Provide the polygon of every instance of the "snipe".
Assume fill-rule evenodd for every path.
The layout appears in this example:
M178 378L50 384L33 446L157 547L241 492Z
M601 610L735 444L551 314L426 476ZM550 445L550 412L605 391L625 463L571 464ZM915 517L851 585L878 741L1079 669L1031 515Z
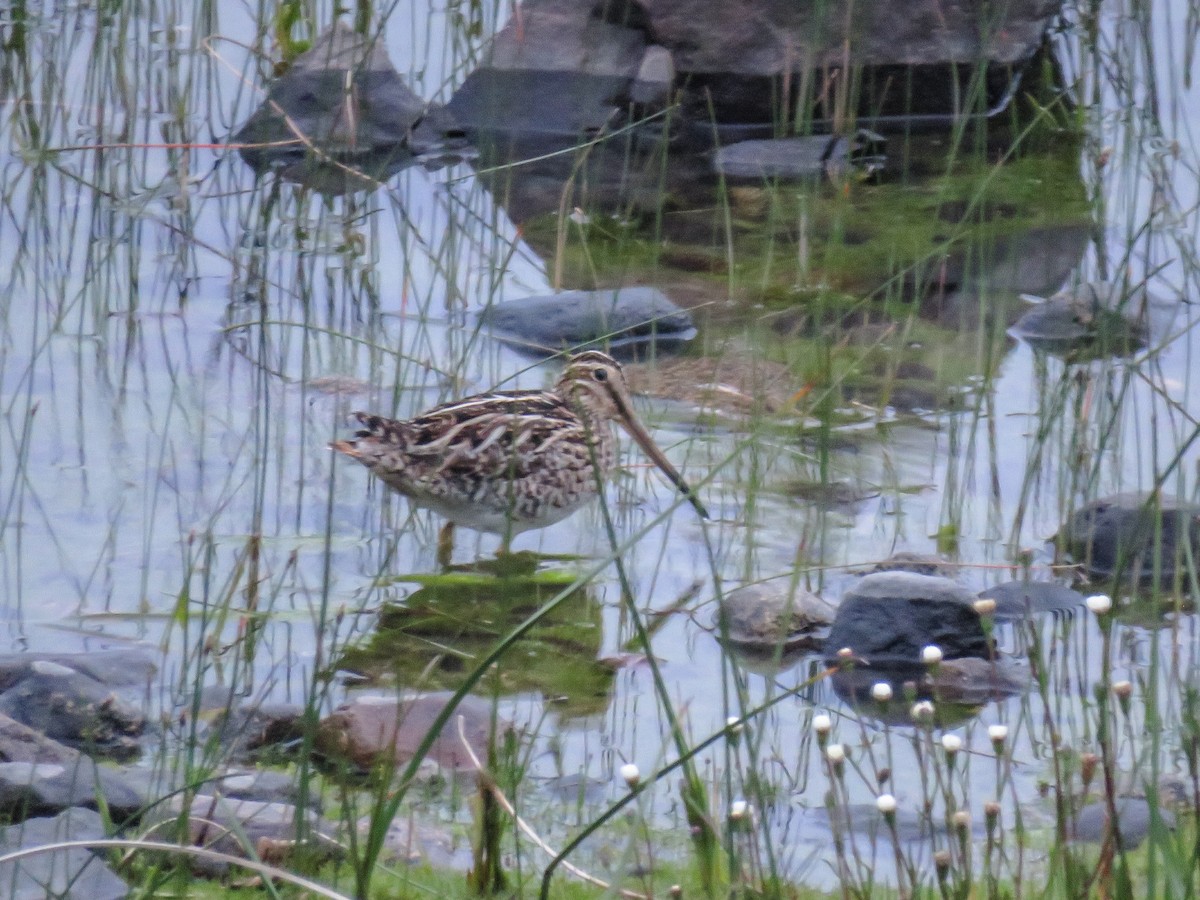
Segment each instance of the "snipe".
M418 505L434 510L453 524L502 535L505 549L512 535L557 523L598 495L602 481L616 465L617 445L611 422L618 422L704 518L708 512L633 414L629 390L619 363L604 353L589 350L571 357L552 391L511 391L487 393L438 406L410 420L394 420L363 413L354 414L362 426L354 440L334 441L332 448L361 462L386 484ZM445 532L438 555L444 562L449 556L449 532Z

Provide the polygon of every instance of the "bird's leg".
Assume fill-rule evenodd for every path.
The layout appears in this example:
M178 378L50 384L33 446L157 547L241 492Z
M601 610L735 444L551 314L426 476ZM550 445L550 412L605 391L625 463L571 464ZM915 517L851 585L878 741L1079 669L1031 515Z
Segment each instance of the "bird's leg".
M439 530L437 546L437 562L444 570L450 567L454 544L454 529L455 527L453 522L448 522Z

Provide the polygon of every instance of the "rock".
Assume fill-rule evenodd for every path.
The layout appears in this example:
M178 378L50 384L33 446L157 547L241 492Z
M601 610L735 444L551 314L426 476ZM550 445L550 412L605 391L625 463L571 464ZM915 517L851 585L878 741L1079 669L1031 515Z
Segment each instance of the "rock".
M54 814L71 807L97 808L97 786L110 813L115 820L123 821L133 816L142 806L141 797L115 773L101 768L90 758L81 755L74 766L50 762L0 762L0 816L9 820L17 820L36 815Z
M119 900L129 894L127 886L105 863L102 856L82 848L71 848L42 853L0 865L0 885L4 885L4 896L13 900L44 900L49 897L65 900ZM69 841L99 840L106 837L101 817L90 809L70 808L51 818L35 818L0 829L0 854Z
M837 665L839 651L849 647L859 667L918 673L923 671L922 649L931 645L938 646L946 660L973 657L989 660L994 653L973 605L975 597L962 587L945 578L904 572L885 572L865 576L845 594L823 651L828 664Z
M720 606L714 623L719 638L744 653L768 659L821 648L824 637L836 614L836 607L816 595L801 588L789 579L774 579L770 581L743 586L720 597Z
M883 168L885 138L861 129L850 138L825 135L744 141L721 147L714 152L712 162L714 172L731 178L764 178L797 179L839 176L852 166L868 174Z
M1083 604L1085 597L1078 592L1057 583L1022 580L1015 580L996 585L979 592L980 599L993 599L996 603L994 617L1001 621L1021 621L1036 613L1073 612Z
M457 129L447 113L427 103L413 93L391 63L381 40L369 40L339 21L320 35L311 48L296 58L287 72L270 84L267 100L234 135L233 142L250 145L289 141L290 145L270 147L243 146L238 149L245 161L259 173L276 168L285 176L333 194L365 188L418 161L419 154L434 154L457 147ZM335 161L352 165L370 177L360 180ZM298 138L297 133L333 161L314 153Z
M1038 348L1053 351L1070 351L1087 348L1095 351L1093 355L1131 352L1167 335L1180 307L1178 301L1157 296L1149 292L1144 285L1131 286L1105 282L1090 282L1077 285L1045 299L1025 295L1025 299L1038 303L1023 314L1010 331Z
M48 664L71 670L110 687L127 687L148 688L158 669L158 654L138 649L132 650L119 649L65 654L43 653L0 654L0 692L4 691L31 673L34 663Z
M0 774L0 817L15 819L39 812L55 813L70 805L96 807L96 786L98 786L114 819L121 821L136 814L142 805L140 795L115 772L100 766L92 758L55 741L5 715L0 715ZM13 765L5 771L2 765Z
M644 31L590 14L587 4L555 3L522 4L519 12L495 35L486 52L483 64L470 73L449 101L448 108L461 127L479 143L497 135L537 135L570 144L609 125L624 107L621 98L627 96L644 60L648 45Z
M675 75L675 67L670 51L664 47L653 45L646 48L630 91L630 98L635 103L647 107L663 107L670 101Z
M1132 576L1142 582L1161 581L1169 584L1185 576L1188 547L1193 555L1200 555L1200 505L1181 503L1169 496L1156 497L1143 492L1127 492L1113 495L1088 503L1072 515L1056 537L1061 546L1092 578L1107 579Z
M714 131L747 137L773 137L779 132L780 110L812 103L814 119L830 122L847 113L831 104L848 68L862 84L857 93L865 103L856 111L860 121L950 123L957 119L971 73L982 65L986 70L984 103L992 113L1006 107L1016 87L1013 71L1035 54L1062 0L1009 0L999 12L980 0L948 6L929 0L857 8L845 3L799 4L789 0L749 0L739 3L650 0L596 4L570 0L524 0L490 44L482 65L471 73L449 102L456 119L478 139L480 133L554 134L571 139L622 124L630 100L640 104L641 73L648 48L659 46L669 54L681 92L680 125L672 129L709 142ZM780 83L794 87L793 96L780 98ZM898 77L907 87L895 90ZM810 94L798 96L802 84Z
M120 700L107 684L63 663L44 658L31 660L26 668L9 668L7 675L7 686L0 695L0 713L31 727L68 746L119 759L132 758L140 753L140 737L145 727L145 719L141 710Z
M292 856L298 854L309 860L327 861L341 857L345 853L336 837L337 827L306 808L301 817L299 808L286 803L237 800L218 795L201 793L194 796L185 811L185 799L181 794L171 798L147 818L154 825L159 839L170 839L170 826L184 819L186 831L184 839L190 844L245 858L256 856L269 864L286 865ZM195 870L211 876L223 875L230 867L225 863L193 858L190 862ZM298 838L297 819L303 822L302 836Z
M923 575L952 579L957 575L957 570L944 558L938 555L901 551L876 564L869 571L873 573L894 572L906 572Z
M393 696L368 696L358 697L338 708L319 724L316 744L319 751L328 757L345 760L365 772L383 764L404 766L412 759L436 717L453 694L446 691L412 697L399 699ZM466 697L460 703L428 751L428 758L453 773L470 773L476 770L459 737L458 718L464 717L463 732L480 762L486 764L488 739L493 727L493 705L480 698ZM494 727L501 732L511 726L497 719Z
M230 799L301 805L307 810L319 812L321 808L319 796L302 796L296 778L286 772L273 769L243 768L230 768L213 774L201 783L196 783L194 772L191 788ZM144 808L153 806L185 786L177 773L141 767L120 770L121 777L138 795Z
M690 314L677 306L662 292L652 287L632 286L617 290L573 291L534 296L492 305L480 313L480 320L491 329L494 336L517 349L541 355L567 348L578 349L601 346L619 348L636 344L656 345L661 348L685 342L696 334Z
M775 75L829 66L839 69L848 62L851 67L993 62L1011 65L1032 56L1061 4L1052 0L1010 0L997 10L978 0L947 5L925 0L863 7L842 3L807 4L784 0L746 0L735 5L713 0L641 0L645 29L674 53L678 70L688 73ZM522 6L527 12L562 6L588 7L565 0L525 1Z
M1114 802L1118 831L1123 849L1132 850L1139 846L1149 834L1156 813L1164 825L1171 829L1176 827L1176 818L1169 809L1158 809L1152 812L1150 804L1144 797L1119 797ZM1086 843L1101 843L1105 841L1110 820L1107 802L1100 801L1088 804L1078 811L1074 825L1074 839Z

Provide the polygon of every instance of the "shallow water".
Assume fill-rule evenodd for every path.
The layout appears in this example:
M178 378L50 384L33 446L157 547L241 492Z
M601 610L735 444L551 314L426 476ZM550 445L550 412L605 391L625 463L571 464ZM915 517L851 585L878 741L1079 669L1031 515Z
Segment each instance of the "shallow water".
M434 571L437 521L385 492L325 448L353 408L403 415L473 389L546 385L548 372L478 332L469 313L492 301L551 290L557 270L520 232L468 164L402 171L379 190L330 199L255 176L221 141L258 105L259 64L234 40L201 44L203 34L252 35L241 5L163 5L152 22L124 9L103 25L87 8L31 24L28 58L7 52L0 157L0 406L0 587L10 648L80 650L140 643L165 646L166 706L199 684L234 683L250 696L304 701L335 645L368 638L378 606L409 591L381 575ZM1128 359L1069 364L1002 337L1003 324L974 328L972 313L1012 299L1012 287L985 275L952 333L958 346L979 347L973 372L954 385L955 408L845 407L861 424L802 436L794 427L697 428L646 404L659 441L701 491L715 518L705 525L637 455L609 495L624 574L642 611L662 610L694 593L653 635L668 690L695 740L719 730L728 717L802 685L815 671L810 663L767 677L738 669L710 633L717 589L792 573L836 599L859 567L899 551L948 551L972 590L1015 577L1018 550L1043 574L1053 558L1045 542L1081 498L1154 485L1186 498L1197 495L1197 307L1181 305L1171 340ZM1197 299L1198 93L1184 78L1186 4L1167 0L1103 22L1103 54L1128 78L1101 81L1099 99L1087 108L1080 172L1105 214L1061 282L1127 276L1189 300ZM790 696L752 723L757 763L719 748L702 758L706 778L732 768L721 804L743 795L744 765L757 767L778 792L769 816L784 870L820 886L833 883L825 773L809 727L814 712L834 713L836 739L894 753L893 772L931 771L930 750L901 725L885 731L842 705L825 682ZM615 672L609 695L562 708L534 690L501 699L504 713L539 725L533 776L583 773L621 793L615 767L632 760L648 773L672 756L648 670L635 665ZM1143 609L1114 632L1112 677L1134 680L1139 694L1120 761L1146 773L1178 771L1179 687L1197 682L1197 619L1187 613L1159 618ZM1020 805L1033 827L1049 828L1054 808L1034 788L1049 776L1047 710L1038 691L987 708L958 729L975 752L956 790L974 812L997 790L985 725L1009 723L1015 764L1004 817ZM1085 612L1038 626L1054 656L1047 699L1064 745L1094 750L1090 685L1104 665L1095 619ZM385 31L392 59L426 98L463 77L464 39L422 7L402 5ZM590 509L549 530L520 537L516 548L602 560L613 553L600 510ZM602 658L626 650L635 633L611 564L587 588L602 627L586 647ZM759 339L750 306L714 314L694 346L717 353ZM860 503L829 509L789 496L785 485L798 479L869 487ZM1140 742L1145 691L1158 697L1161 740ZM456 561L492 554L496 539L459 533ZM905 348L938 372L944 347L908 337ZM678 817L670 776L651 802L665 823ZM1095 74L1069 36L1061 41L1068 71ZM887 787L914 810L925 788L898 778ZM849 802L873 805L876 786L850 778ZM251 620L262 624L251 661L237 640ZM1029 636L1004 625L1000 645L1022 653ZM216 658L196 652L210 633L229 650ZM1146 66L1154 67L1158 117L1145 95ZM787 360L803 350L776 337L771 346ZM878 844L878 871L885 873L891 851ZM1070 254L1047 251L1051 272ZM1133 25L1143 13L1151 24L1145 39ZM1111 146L1103 169L1087 161Z

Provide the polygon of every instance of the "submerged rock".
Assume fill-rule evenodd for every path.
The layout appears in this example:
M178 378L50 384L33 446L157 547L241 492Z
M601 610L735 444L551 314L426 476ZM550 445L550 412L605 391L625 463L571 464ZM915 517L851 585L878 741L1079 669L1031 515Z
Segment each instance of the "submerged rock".
M836 614L836 607L818 596L795 585L788 579L775 579L767 582L748 585L729 592L722 597L714 624L719 639L735 650L755 661L788 663L802 653L819 649Z
M1087 504L1072 515L1058 534L1059 545L1094 578L1106 579L1132 576L1136 580L1169 584L1186 576L1189 554L1193 560L1200 557L1200 505L1179 502L1175 498L1140 492L1125 492L1099 499Z
M690 340L696 333L690 314L675 304L659 289L642 286L632 286L616 290L573 291L533 296L492 305L480 312L480 320L489 327L496 338L517 349L541 355L566 348L579 349L602 346L618 349L632 345L673 346Z
M952 579L957 575L957 571L944 557L933 554L924 554L907 551L900 551L874 565L870 571L874 573L893 572L903 572Z
M906 572L885 572L863 576L844 596L825 646L824 657L829 665L836 665L841 650L848 648L859 667L888 670L899 673L924 671L922 651L930 645L940 648L944 660L974 657L990 661L994 652L973 605L975 598L968 590L945 578Z
M1086 282L1064 290L1046 299L1025 297L1038 303L1021 316L1011 329L1012 333L1043 349L1062 352L1091 347L1100 354L1131 352L1167 335L1180 307L1178 301L1154 295L1143 285L1132 286L1106 282Z
M0 883L8 900L41 900L52 897L62 900L119 900L129 894L128 886L104 863L103 852L75 847L44 852L0 865ZM93 810L74 807L51 817L34 818L0 829L0 854L72 841L100 840L107 836L100 815Z
M432 725L452 695L447 691L407 698L388 696L369 696L357 697L337 709L319 724L316 748L327 757L346 761L361 770L368 771L380 765L404 766L411 761ZM429 749L426 757L452 773L469 773L477 771L459 736L459 718L464 719L462 730L471 749L482 764L487 762L489 736L493 731L502 732L510 727L505 721L493 718L493 704L480 698L466 697L459 704Z
M996 585L979 592L980 599L993 599L997 605L993 616L998 620L1018 621L1038 613L1072 612L1081 607L1086 598L1080 593L1058 583L1021 580L1016 580Z
M1119 797L1113 802L1122 849L1131 850L1139 846L1149 834L1156 814L1167 828L1174 829L1176 825L1176 818L1170 810L1160 808L1153 810L1148 800L1140 797ZM1078 811L1074 824L1073 835L1076 840L1088 843L1102 843L1106 840L1110 821L1108 805L1104 800L1088 804Z
M721 147L714 152L712 162L714 172L732 178L764 178L797 179L824 177L837 177L853 167L866 175L883 168L885 138L863 129L849 137L825 135L743 141Z

